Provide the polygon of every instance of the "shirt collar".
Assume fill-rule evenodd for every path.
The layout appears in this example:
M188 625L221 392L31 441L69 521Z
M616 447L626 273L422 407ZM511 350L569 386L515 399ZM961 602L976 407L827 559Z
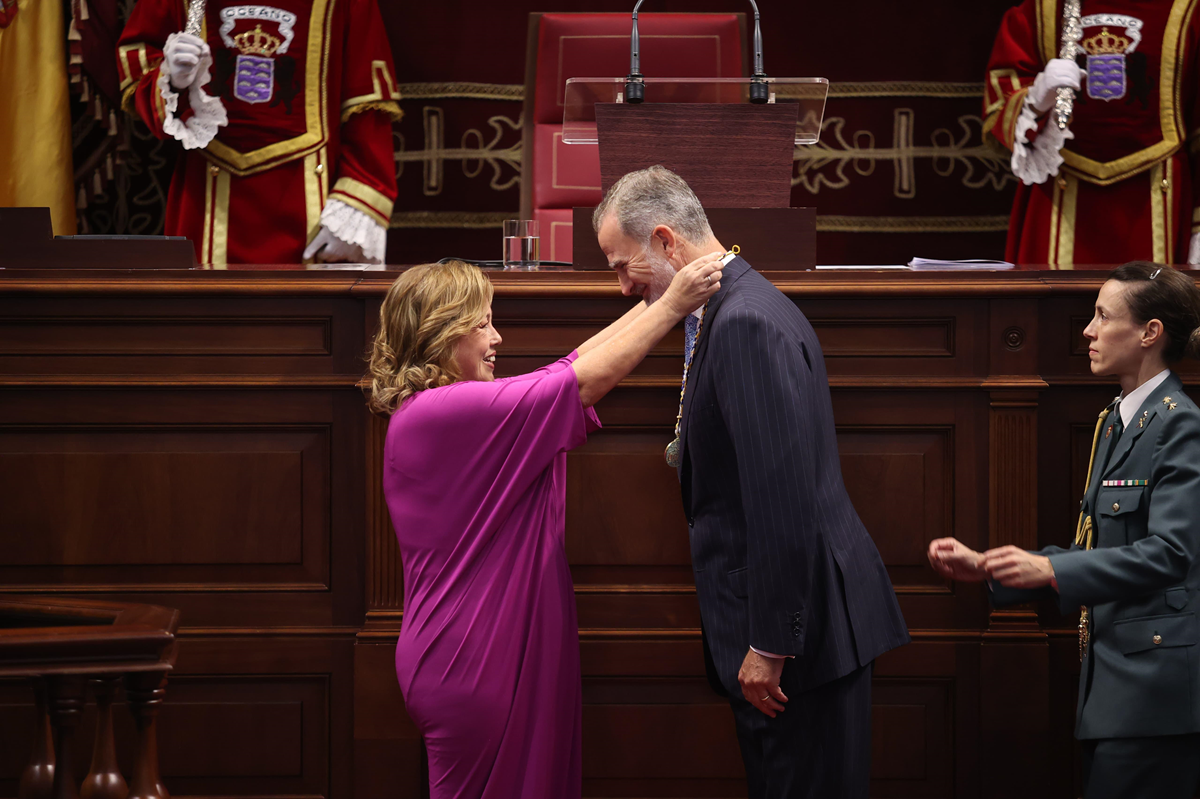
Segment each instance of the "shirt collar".
M1170 369L1165 369L1154 376L1122 398L1119 404L1122 425L1127 428L1136 416L1137 411L1148 397L1170 374Z
M725 256L721 260L722 266L727 266L733 259L737 257L737 254L732 252L727 252ZM690 315L698 319L702 318L701 315L703 306L694 310Z

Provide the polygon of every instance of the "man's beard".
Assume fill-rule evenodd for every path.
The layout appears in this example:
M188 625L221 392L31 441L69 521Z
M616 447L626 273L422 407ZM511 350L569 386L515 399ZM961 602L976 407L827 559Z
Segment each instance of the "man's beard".
M651 275L650 282L643 288L642 296L647 306L661 298L667 291L676 273L674 268L666 257L655 252L645 251L645 258L651 269Z

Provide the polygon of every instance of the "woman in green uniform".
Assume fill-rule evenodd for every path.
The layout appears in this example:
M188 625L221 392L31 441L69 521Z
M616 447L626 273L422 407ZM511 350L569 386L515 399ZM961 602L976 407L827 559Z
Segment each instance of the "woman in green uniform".
M987 580L996 606L1031 601L1051 592L1065 613L1079 610L1081 672L1075 737L1083 744L1085 799L1191 799L1200 777L1200 409L1182 390L1182 379L1167 367L1186 356L1200 357L1200 293L1192 277L1169 267L1136 261L1113 270L1099 292L1093 318L1085 330L1092 373L1117 377L1122 393L1099 415L1087 481L1073 546L1029 552L1008 545L979 554L952 538L932 541L927 554L932 567L944 576L963 581Z

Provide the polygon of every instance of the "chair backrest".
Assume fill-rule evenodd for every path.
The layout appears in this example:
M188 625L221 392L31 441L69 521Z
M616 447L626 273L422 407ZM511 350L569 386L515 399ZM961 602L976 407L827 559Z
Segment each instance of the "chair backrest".
M607 13L534 13L530 15L527 55L523 128L521 216L541 221L542 257L548 260L571 260L572 207L597 205L602 197L597 145L566 145L562 144L563 95L566 79L574 77L624 77L629 71L630 15ZM718 14L639 14L642 73L654 77L738 77L748 75L748 62L742 46L745 36L745 18L742 13Z

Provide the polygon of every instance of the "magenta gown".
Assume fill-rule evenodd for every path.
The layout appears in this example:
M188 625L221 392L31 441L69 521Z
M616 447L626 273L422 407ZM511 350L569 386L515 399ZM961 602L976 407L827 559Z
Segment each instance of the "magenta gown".
M566 451L581 445L600 423L591 409L583 409L571 356L530 374L488 382L462 382L414 394L390 419L385 451L384 489L403 560L404 618L396 652L396 669L407 710L425 739L428 755L432 799L578 798L581 793L581 682L575 598L565 550Z

